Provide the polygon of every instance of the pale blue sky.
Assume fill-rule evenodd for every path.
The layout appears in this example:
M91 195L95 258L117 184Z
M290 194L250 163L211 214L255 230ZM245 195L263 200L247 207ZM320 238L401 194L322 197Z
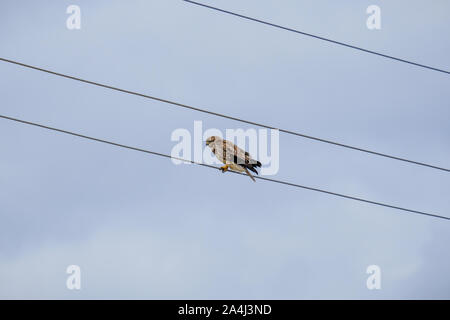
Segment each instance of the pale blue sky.
M449 222L264 182L193 166L176 166L169 160L0 120L0 298L144 298L347 299L450 298ZM0 56L64 73L320 137L449 168L450 150L450 79L448 75L407 65L218 13L176 0L154 1L2 1L0 5ZM249 128L242 124L95 87L0 62L0 113L168 154L174 144L169 137L176 128L192 129L194 120L202 120L204 128ZM324 1L224 0L206 2L220 7L409 60L449 70L449 2L445 0L425 1ZM450 216L450 177L444 173L281 134L279 179ZM65 268L74 263L82 269L82 291L67 291ZM366 28L366 7L375 3L381 6L382 30L372 32ZM366 266L378 264L382 272L382 290L370 292L366 287ZM82 30L69 31L66 27L66 7L72 3L81 6Z

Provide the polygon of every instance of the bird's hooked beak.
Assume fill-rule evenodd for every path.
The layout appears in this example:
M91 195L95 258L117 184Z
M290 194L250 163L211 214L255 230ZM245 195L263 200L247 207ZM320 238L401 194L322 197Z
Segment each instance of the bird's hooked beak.
M206 140L206 145L208 146L215 141L215 137L208 137Z

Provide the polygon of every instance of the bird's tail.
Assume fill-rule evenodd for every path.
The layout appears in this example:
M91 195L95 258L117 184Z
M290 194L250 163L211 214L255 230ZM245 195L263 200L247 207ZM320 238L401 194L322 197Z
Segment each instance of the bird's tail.
M256 182L255 178L253 176L248 170L246 167L243 167L248 176L255 182Z

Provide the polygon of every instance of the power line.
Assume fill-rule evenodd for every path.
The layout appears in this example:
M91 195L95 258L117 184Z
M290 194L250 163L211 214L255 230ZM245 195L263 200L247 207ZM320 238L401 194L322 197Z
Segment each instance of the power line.
M335 44L354 49L364 52L379 56L401 62L413 65L431 70L440 72L450 74L450 71L448 71L441 69L421 64L407 60L384 54L345 43L326 38L294 29L286 27L272 23L247 16L215 7L193 1L189 0L183 0L183 1L199 6L207 8L231 15L263 24L267 25L292 32L325 41Z
M167 158L175 159L205 167L219 170L220 168L210 165L194 161L171 156L166 154L126 145L102 139L96 138L73 132L52 127L20 119L9 117L4 115L0 115L0 118L49 130L77 137L94 141L111 145L118 147L132 150ZM329 191L279 180L256 176L254 177L258 179L294 187L305 189L339 197L375 205L417 214L448 220L450 220L450 217L443 216L415 210L405 208L361 198L342 194ZM233 171L229 171L236 174L245 175L245 174Z
M207 114L252 125L269 129L279 130L281 132L292 135L312 140L345 148L366 153L383 157L408 163L421 166L443 171L450 172L450 169L408 159L390 155L385 153L378 152L341 143L308 135L259 123L219 113L168 100L157 97L115 87L97 82L92 81L64 74L49 70L0 57L0 61L6 62L35 70L70 79L120 92L145 98L150 99L183 108L188 109Z

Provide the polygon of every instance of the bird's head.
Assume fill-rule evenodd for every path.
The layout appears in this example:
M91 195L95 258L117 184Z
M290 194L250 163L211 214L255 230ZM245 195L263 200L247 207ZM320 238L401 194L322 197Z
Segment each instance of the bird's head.
M210 136L212 137L208 137L206 141L206 145L208 146L215 141L217 137L215 136Z

